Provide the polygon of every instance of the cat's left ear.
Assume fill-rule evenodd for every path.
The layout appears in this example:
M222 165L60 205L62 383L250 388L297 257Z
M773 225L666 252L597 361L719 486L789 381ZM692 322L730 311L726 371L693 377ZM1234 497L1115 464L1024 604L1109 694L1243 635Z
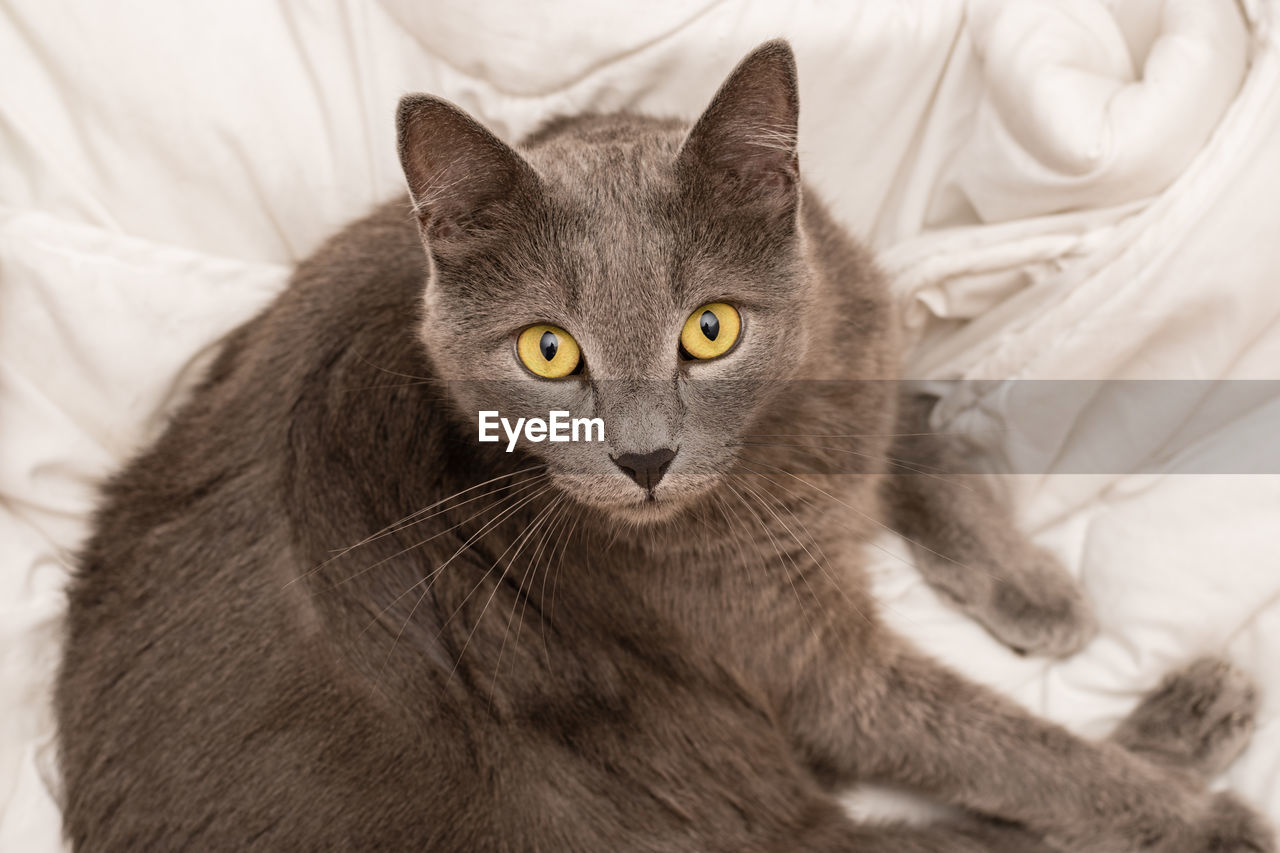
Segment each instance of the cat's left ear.
M764 43L743 59L729 76L684 141L677 163L682 180L708 191L712 197L734 208L793 218L798 207L800 186L797 149L798 89L795 59L788 42L779 39Z
M442 99L425 95L409 95L401 99L396 113L399 156L422 233L432 250L445 249L499 227L509 219L522 198L526 198L538 188L538 176L520 155L460 108Z

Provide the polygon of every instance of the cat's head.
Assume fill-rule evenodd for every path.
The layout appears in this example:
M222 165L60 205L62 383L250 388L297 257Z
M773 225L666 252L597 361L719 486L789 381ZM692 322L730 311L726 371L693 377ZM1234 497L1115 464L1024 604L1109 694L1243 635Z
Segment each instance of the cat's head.
M692 129L683 123L620 115L555 120L514 150L452 104L426 95L403 98L398 116L400 154L430 264L421 331L429 353L459 410L475 424L479 411L495 411L510 424L557 410L604 421L605 441L519 441L518 448L546 464L554 482L572 497L634 521L666 517L715 486L732 463L742 435L775 400L771 389L804 372L811 348L813 270L801 217L801 192L796 146L798 98L794 57L785 42L769 42L754 51L733 71ZM508 438L500 428L491 453L505 452Z

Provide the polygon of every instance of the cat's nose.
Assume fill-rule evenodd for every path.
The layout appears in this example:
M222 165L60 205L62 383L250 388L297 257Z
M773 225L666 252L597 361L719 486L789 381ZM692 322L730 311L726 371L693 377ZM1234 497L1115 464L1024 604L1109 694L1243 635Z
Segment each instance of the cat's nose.
M651 490L660 482L677 452L665 447L642 454L628 453L613 457L614 463L644 489Z

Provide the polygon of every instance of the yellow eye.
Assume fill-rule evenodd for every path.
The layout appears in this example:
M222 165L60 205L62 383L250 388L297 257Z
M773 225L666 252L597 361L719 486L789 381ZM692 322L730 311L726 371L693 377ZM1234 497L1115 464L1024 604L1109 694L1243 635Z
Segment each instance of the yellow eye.
M562 329L551 325L539 324L527 328L521 332L517 340L517 352L522 363L534 374L549 379L563 378L573 373L579 366L581 357L579 346L572 336Z
M731 349L740 335L741 321L738 312L727 303L713 302L699 307L687 318L681 333L680 341L686 353L694 358L703 360L719 357Z

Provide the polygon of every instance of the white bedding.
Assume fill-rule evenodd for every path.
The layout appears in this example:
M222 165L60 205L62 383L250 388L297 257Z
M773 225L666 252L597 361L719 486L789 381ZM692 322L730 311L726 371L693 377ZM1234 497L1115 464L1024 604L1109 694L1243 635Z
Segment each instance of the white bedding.
M624 108L693 117L734 62L754 44L781 33L796 47L802 80L802 167L843 221L877 246L901 296L916 345L908 370L914 377L984 379L1280 379L1280 57L1275 2L1214 0L908 0L891 3L656 2L612 7L583 0L322 3L7 0L0 9L0 851L60 850L48 692L57 658L62 584L101 479L155 434L222 334L256 312L285 282L290 266L335 228L402 187L393 148L393 104L404 91L430 91L451 98L512 139L555 113ZM1028 525L1080 575L1097 604L1103 633L1077 657L1060 663L1017 658L940 602L902 560L878 555L874 567L892 619L956 666L1086 734L1102 734L1164 670L1200 652L1225 652L1263 681L1266 699L1256 740L1224 780L1280 819L1280 466L1266 474L1066 473L1091 417L1086 394L1052 434L1056 466L1017 480ZM948 395L938 425L979 430L1014 425L1027 415L1008 392L966 384ZM1280 398L1271 398L1179 448L1173 462L1211 458L1215 447L1271 440Z

